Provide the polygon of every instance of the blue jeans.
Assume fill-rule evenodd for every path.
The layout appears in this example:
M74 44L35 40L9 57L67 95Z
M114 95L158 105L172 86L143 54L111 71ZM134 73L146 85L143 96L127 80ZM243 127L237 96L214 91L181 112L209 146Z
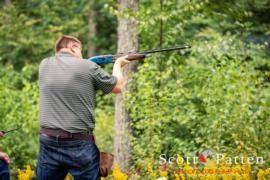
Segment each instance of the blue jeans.
M0 160L0 180L9 180L10 178L9 169L7 164L4 160Z
M99 151L96 145L93 141L87 140L60 141L56 139L55 140L41 135L40 138L40 149L36 171L36 175L38 180L64 180L68 172L73 176L75 180L100 180L99 169L99 164L100 156Z

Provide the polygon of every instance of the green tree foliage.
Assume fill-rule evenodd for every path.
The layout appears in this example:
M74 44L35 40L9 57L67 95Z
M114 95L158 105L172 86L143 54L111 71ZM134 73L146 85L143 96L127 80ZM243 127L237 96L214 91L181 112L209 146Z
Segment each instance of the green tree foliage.
M85 24L87 23L87 14L89 9L85 1L78 3L74 1L45 1L31 0L33 1L21 2L23 1L14 2L10 5L1 7L0 20L0 39L1 37L0 46L1 62L4 64L9 63L13 64L16 69L21 68L28 63L39 63L41 59L47 56L53 55L55 49L53 49L55 40L62 34L68 34L76 36L84 41L88 40L84 38L88 28ZM67 7L66 4L70 4Z
M115 15L109 11L108 10L108 6L112 7L117 6L115 2L111 0L97 0L93 2L92 8L96 13L95 20L97 24L97 33L95 38L90 41L92 42L86 42L87 44L92 43L96 48L96 54L102 54L115 53L116 49L117 39L116 35L117 19Z
M270 93L269 88L270 62L265 50L267 43L260 45L251 44L246 42L247 37L253 34L259 34L269 35L269 22L265 18L260 18L260 14L269 15L268 7L268 1L262 1L251 4L243 1L164 1L162 6L159 2L142 1L142 5L139 14L128 14L133 18L137 18L140 25L141 49L147 49L162 45L164 47L180 44L191 44L192 48L189 52L181 52L155 55L143 62L138 73L134 74L133 91L126 94L126 102L133 120L132 124L134 128L134 161L137 166L145 166L146 159L151 159L151 162L158 163L160 154L166 153L167 157L177 153L186 155L199 153L206 149L211 149L217 152L233 155L243 154L252 156L259 155L269 160L269 113Z
M38 149L38 125L37 121L38 117L38 85L36 81L32 81L33 74L32 73L36 71L34 66L29 66L24 67L21 72L17 72L13 70L12 66L6 67L7 68L0 67L0 74L1 75L0 82L0 130L6 130L21 126L22 128L19 130L6 135L5 138L1 139L1 150L3 150L9 154L13 162L10 167L15 169L20 166L27 164L34 165L36 161Z

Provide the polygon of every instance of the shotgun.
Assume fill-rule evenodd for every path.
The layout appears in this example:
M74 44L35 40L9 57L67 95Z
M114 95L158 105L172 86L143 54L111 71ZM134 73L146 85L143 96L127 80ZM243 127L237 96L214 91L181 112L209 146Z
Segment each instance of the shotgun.
M101 64L114 63L118 57L129 55L127 56L127 60L131 61L136 60L141 60L151 55L152 53L165 52L179 50L191 48L191 46L187 45L183 46L179 46L167 48L159 49L154 49L146 51L140 52L131 53L131 52L126 53L122 53L114 55L111 54L107 55L102 55L90 57L91 58L87 59L98 64Z

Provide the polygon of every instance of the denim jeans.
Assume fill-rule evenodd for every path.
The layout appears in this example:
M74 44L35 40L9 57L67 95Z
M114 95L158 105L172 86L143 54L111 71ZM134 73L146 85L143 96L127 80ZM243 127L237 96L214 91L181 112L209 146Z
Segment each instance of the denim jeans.
M64 180L68 172L73 176L75 180L100 180L99 169L99 163L100 157L99 150L94 142L89 140L79 140L65 141L61 141L57 139L51 139L47 137L40 135L40 149L36 171L36 175L38 180Z
M9 169L7 164L4 160L0 160L0 180L9 180L10 178Z

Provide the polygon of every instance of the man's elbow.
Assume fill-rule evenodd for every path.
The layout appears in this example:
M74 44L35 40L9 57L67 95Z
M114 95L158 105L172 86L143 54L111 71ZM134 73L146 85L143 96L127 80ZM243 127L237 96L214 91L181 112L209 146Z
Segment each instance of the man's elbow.
M122 92L123 88L122 86L115 86L112 91L112 93L113 93L117 94Z
M112 93L113 93L117 94L122 92L123 90L123 78L117 78L117 82L115 86L112 91Z

